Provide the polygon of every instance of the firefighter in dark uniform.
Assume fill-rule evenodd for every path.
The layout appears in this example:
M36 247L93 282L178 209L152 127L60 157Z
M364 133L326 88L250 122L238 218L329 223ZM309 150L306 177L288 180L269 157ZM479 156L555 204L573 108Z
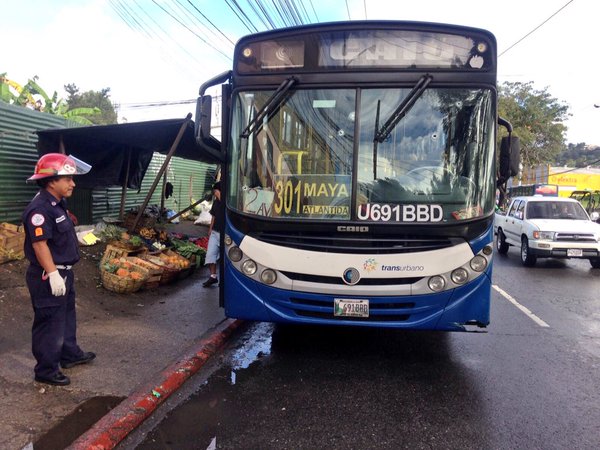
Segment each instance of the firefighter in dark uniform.
M26 280L32 302L34 313L34 320L32 330L32 352L37 362L34 371L36 381L53 385L63 386L70 384L70 379L60 371L60 367L67 368L92 361L96 355L91 352L85 352L77 345L74 279L72 267L80 258L77 237L73 223L66 208L66 198L71 197L75 183L72 177L87 173L92 167L72 156L56 153L49 153L41 157L37 163L33 175L27 181L37 183L41 188L25 210L22 217L25 230L24 253L30 264L26 274Z

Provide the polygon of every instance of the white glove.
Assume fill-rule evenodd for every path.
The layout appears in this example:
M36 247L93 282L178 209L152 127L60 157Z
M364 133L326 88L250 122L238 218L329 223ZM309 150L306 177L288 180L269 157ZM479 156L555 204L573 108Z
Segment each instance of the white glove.
M58 270L55 271L48 274L50 284L52 293L55 296L61 296L65 295L66 291L65 279L62 278Z

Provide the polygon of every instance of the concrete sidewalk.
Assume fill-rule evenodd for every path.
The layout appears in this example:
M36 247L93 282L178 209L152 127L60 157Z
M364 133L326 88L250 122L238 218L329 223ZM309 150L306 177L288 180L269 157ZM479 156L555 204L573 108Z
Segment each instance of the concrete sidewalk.
M231 321L225 321L223 309L218 306L218 287L203 288L201 284L209 274L207 268L200 268L187 278L153 290L127 294L113 294L96 285L98 280L76 281L77 295L78 339L82 349L96 352L98 358L90 364L77 366L64 371L71 379L71 384L63 388L33 382L33 368L35 361L31 353L31 326L33 314L24 278L18 273L14 273L15 287L8 290L0 284L0 386L2 395L0 413L0 449L22 449L28 447L71 413L77 412L77 406L91 399L100 398L112 399L113 405L139 391L143 387L157 379L157 375L173 368L173 364L199 345L202 339L230 326ZM0 266L0 271L11 270L11 263ZM109 411L107 407L89 426ZM90 296L94 301L86 298L86 289L90 290ZM82 260L79 264L98 264ZM93 289L101 290L92 297Z

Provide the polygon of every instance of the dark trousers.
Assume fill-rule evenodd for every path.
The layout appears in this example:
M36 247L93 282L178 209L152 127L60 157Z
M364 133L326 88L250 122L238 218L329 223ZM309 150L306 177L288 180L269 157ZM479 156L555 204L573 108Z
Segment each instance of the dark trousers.
M32 328L32 352L37 362L34 371L36 376L46 378L51 377L59 371L59 365L61 361L67 362L76 360L83 355L83 351L79 348L76 338L76 321L74 279L72 271L60 270L61 276L66 277L66 295L57 297L52 295L48 278L43 278L43 270L35 266L30 266L27 272L26 278L33 305L34 315L34 320Z

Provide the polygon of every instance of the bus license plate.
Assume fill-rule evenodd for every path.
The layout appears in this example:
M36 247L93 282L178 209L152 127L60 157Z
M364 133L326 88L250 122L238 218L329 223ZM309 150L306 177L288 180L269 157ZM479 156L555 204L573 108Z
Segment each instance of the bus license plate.
M570 257L582 257L583 255L583 253L582 249L567 249L567 256Z
M369 317L369 300L363 299L359 300L349 299L334 299L334 316L347 317L358 317L365 318Z

